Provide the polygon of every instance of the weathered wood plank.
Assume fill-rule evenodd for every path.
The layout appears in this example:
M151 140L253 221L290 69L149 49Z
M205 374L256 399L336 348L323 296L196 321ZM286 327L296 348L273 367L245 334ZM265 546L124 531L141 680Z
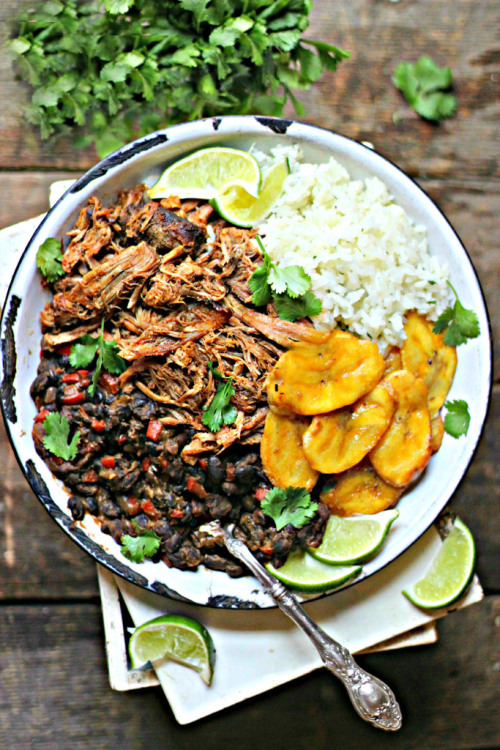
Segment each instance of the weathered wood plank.
M0 480L0 548L4 552L0 557L0 599L23 599L36 598L47 599L96 597L97 593L95 567L93 561L70 540L48 516L29 488L15 460L2 424L0 428L0 460L3 470ZM489 591L500 591L500 574L498 563L500 556L500 516L497 511L500 500L500 388L496 386L490 413L481 444L466 478L460 486L451 504L452 509L457 512L470 527L477 542L478 552L477 571L484 587Z
M236 745L244 750L294 747L326 750L334 746L351 750L386 749L389 737L367 725L356 716L343 689L325 669L188 727L178 727L159 688L123 693L111 692L107 680L100 609L96 604L39 606L0 606L0 640L10 646L0 651L0 699L3 721L0 725L0 747L40 750L71 747L75 750L109 750L112 746L136 750L163 747L179 749L197 747L212 750ZM389 741L396 750L469 750L499 746L500 728L497 707L500 696L499 635L500 598L489 597L485 602L448 617L440 625L440 641L435 645L403 651L359 657L361 664L390 683L401 702L404 715L404 728Z
M42 599L65 598L90 598L98 596L95 562L73 542L67 536L48 515L31 490L17 463L5 433L4 421L0 419L0 464L2 468L0 479L0 599L31 598Z
M54 181L66 179L76 179L82 172L58 171L45 171L41 172L27 171L17 172L0 172L0 178L3 194L10 198L0 203L0 229L30 218L37 216L47 211L49 207L49 188Z
M498 4L493 0L472 3L468 0L456 0L451 4L436 3L432 0L416 2L379 2L331 0L314 5L307 37L327 41L350 50L352 58L341 65L336 73L328 74L309 91L299 93L307 108L306 120L357 139L372 141L376 147L413 175L436 177L462 176L491 177L500 175L497 144L500 139L500 122L498 116L500 85L497 30ZM75 151L69 139L42 144L36 135L23 121L22 110L29 97L28 89L16 81L7 56L3 55L0 61L0 168L87 168L96 160L93 150ZM459 103L458 115L437 127L424 121L411 111L391 82L392 72L398 61L417 58L422 54L432 54L440 64L452 66ZM3 0L0 10L0 41L7 38L20 7L31 5L30 0Z

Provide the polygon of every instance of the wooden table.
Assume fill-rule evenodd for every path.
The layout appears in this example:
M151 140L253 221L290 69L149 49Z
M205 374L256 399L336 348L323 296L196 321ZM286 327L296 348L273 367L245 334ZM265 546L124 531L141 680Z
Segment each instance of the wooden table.
M354 714L343 691L327 672L318 672L189 727L178 727L160 689L115 694L108 685L95 563L62 534L35 499L18 468L2 427L0 436L0 747L5 750L103 748L217 748L234 745L244 748L394 748L459 749L500 747L499 690L500 548L500 385L495 385L489 417L479 451L451 506L472 529L478 545L478 571L487 595L483 603L447 618L439 626L439 644L410 650L361 657L361 664L391 683L401 701L405 719L403 730L391 738L362 723ZM446 213L465 243L481 279L491 315L498 374L500 319L499 116L500 58L498 48L498 3L494 0L454 0L445 4L430 0L322 0L313 9L310 38L321 38L350 50L353 57L303 96L308 111L305 119L357 139L366 140L416 178ZM69 141L42 144L21 119L28 92L15 81L4 45L0 54L0 163L3 199L0 203L0 228L37 214L47 209L47 188L53 180L80 174L97 160L91 151L74 151ZM391 82L391 74L398 60L415 60L424 52L452 68L459 107L457 116L435 127L411 112ZM31 0L2 0L0 7L0 39L4 43L19 6L28 6Z

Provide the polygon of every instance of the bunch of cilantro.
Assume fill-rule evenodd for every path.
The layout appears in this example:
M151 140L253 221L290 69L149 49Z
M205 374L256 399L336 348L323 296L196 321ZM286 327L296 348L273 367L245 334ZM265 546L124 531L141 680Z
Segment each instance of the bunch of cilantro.
M177 122L211 115L255 113L280 115L288 98L292 101L298 114L304 114L304 106L293 96L292 89L304 89L317 80L325 70L334 70L347 53L329 44L302 39L313 0L103 0L48 0L34 3L20 19L16 37L11 43L20 76L31 84L33 92L25 113L29 122L39 127L42 138L67 132L77 126L82 126L74 144L82 147L94 142L101 157L137 136Z

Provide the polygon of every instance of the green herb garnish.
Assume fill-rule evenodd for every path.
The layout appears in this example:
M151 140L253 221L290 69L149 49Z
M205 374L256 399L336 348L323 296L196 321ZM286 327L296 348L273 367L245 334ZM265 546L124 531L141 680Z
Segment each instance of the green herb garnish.
M446 401L445 406L448 411L444 420L444 427L447 433L456 438L461 436L467 434L470 422L470 415L467 402L464 400L456 400L452 401Z
M448 307L438 318L433 328L433 332L437 334L442 332L447 328L444 338L444 343L455 347L465 343L468 339L472 339L478 337L480 333L479 322L477 316L474 311L464 308L460 302L456 291L448 280L448 284L455 295L456 299L453 307Z
M237 417L237 410L234 406L230 404L230 399L235 393L233 386L233 377L225 377L209 362L208 367L213 374L215 378L225 381L224 383L219 385L213 398L209 406L204 408L202 419L203 424L206 425L211 432L217 432L224 425L233 424Z
M143 562L145 557L153 557L159 548L161 539L154 531L140 527L135 518L132 522L138 534L137 538L125 533L121 538L121 553L130 560L137 563Z
M321 77L325 70L332 70L350 54L330 44L303 39L302 35L308 26L312 0L112 0L101 2L75 0L37 0L21 15L17 37L11 43L11 50L16 55L19 73L32 87L33 93L25 114L28 121L39 128L42 138L67 132L77 126L82 126L81 134L74 139L77 146L95 143L100 157L104 156L136 136L189 119L226 114L247 114L282 115L287 101L291 101L299 115L304 115L304 106L293 96L292 89L305 89Z
M53 454L67 461L74 458L77 453L77 446L80 436L80 431L76 432L71 441L69 442L70 425L66 417L55 412L51 412L46 415L43 423L45 434L43 441L44 446Z
M293 321L299 318L318 315L322 309L322 302L310 292L311 278L300 266L295 265L280 267L273 263L266 251L260 237L255 237L263 254L263 263L253 273L248 282L252 295L252 302L257 306L262 306L273 300L279 317L287 321Z
M402 62L397 65L394 71L393 82L396 87L401 90L404 96L412 108L423 118L437 122L444 118L452 116L457 108L456 98L448 91L452 85L452 73L449 67L439 68L429 56L422 56L416 63Z
M60 240L53 238L48 238L39 246L36 256L37 267L45 278L51 283L55 281L65 273L62 267L62 253Z
M264 514L272 518L278 531L288 524L292 525L296 528L301 528L308 523L314 516L318 508L318 503L311 501L311 497L308 491L303 488L299 488L289 487L285 489L274 487L266 495L261 504L261 508Z
M98 350L99 354L91 384L88 389L90 395L94 395L97 384L100 377L102 368L113 374L121 374L126 368L126 362L118 355L119 347L115 341L109 341L104 339L104 319L102 319L100 332L98 336L94 337L89 334L85 334L78 343L72 346L69 358L70 364L76 368L88 367L95 357Z

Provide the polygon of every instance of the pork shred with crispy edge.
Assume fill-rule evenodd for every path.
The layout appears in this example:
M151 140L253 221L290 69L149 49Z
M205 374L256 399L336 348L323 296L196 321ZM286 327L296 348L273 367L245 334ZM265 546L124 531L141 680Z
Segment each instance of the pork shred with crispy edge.
M256 231L237 228L220 219L209 204L173 197L159 201L148 201L143 186L121 192L114 204L105 207L95 195L80 212L61 260L66 275L52 285L54 296L42 312L43 349L48 355L76 342L83 334L97 334L104 317L106 336L115 341L127 366L114 386L114 392L126 396L142 392L156 408L157 419L169 434L183 435L177 442L183 463L194 468L204 464L210 455L246 448L260 468L260 486L266 489L270 485L261 469L258 449L268 408L265 387L266 376L285 348L302 341L314 341L323 335L309 325L279 320L271 307L266 315L253 310L248 280L263 258L254 238ZM274 561L278 566L297 544L318 546L327 517L322 505L315 521L281 542L282 533L269 529L276 538L260 533L256 550L274 547ZM213 434L202 422L203 409L211 403L219 384L210 363L225 377L232 377L234 392L230 402L237 410L236 420ZM35 443L49 465L51 461L43 447L39 426L34 431ZM258 526L273 526L263 515L257 505ZM130 528L130 524L119 525L116 536ZM40 401L41 388L31 388ZM170 564L185 567L172 558ZM99 383L106 389L106 378Z

